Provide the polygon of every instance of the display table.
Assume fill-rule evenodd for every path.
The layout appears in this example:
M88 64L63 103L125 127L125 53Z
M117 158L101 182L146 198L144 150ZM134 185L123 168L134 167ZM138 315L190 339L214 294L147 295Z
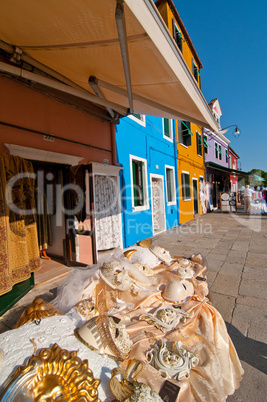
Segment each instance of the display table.
M0 335L0 347L4 352L5 356L2 368L0 372L0 385L8 377L16 365L24 363L26 358L33 354L33 343L30 339L34 338L37 348L50 347L56 342L60 346L68 350L77 350L80 358L88 359L90 368L93 372L95 378L100 378L102 382L99 387L99 398L103 401L110 401L115 400L109 389L110 371L119 364L122 368L126 368L133 360L138 359L144 362L144 368L137 380L148 385L153 390L159 393L167 378L153 365L149 363L149 353L160 340L166 340L167 346L180 341L185 349L196 358L199 363L191 367L189 378L178 379L178 377L169 378L171 382L179 386L180 391L175 401L205 401L214 402L223 401L239 387L243 371L238 357L220 313L213 307L208 298L208 289L205 274L205 260L202 264L194 263L194 275L188 281L193 285L194 295L178 306L166 300L164 290L169 282L178 280L177 271L178 263L174 261L169 265L161 264L153 268L153 274L145 284L135 280L135 285L125 291L114 289L105 282L99 275L98 268L91 275L89 268L90 284L86 283L82 292L82 298L91 299L99 313L116 316L125 327L133 344L129 355L125 360L120 362L100 355L84 345L73 335L75 328L79 327L86 321L74 306L66 315L44 318L38 326L33 322ZM160 308L168 306L177 310L182 309L186 315L173 329L163 332L161 326L156 326L150 321L141 318L148 314L152 314ZM75 281L75 277L69 280L69 286ZM86 278L86 270L82 274ZM79 285L76 291L79 295Z
M248 209L248 213L253 214L266 214L267 212L267 208L266 201L263 199L254 199L256 200L252 200Z

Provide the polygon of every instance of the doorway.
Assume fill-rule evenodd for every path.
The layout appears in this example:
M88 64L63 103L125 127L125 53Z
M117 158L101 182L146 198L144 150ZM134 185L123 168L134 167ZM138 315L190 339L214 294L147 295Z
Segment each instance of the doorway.
M153 230L153 234L157 234L164 231L166 228L165 215L164 192L164 183L163 176L159 175L151 175L151 183L152 205L152 216Z
M193 178L192 180L193 188L193 205L194 215L197 215L199 213L198 198L198 180Z
M117 247L122 247L122 226L120 188L120 178L119 174L121 167L96 163L91 163L93 195L93 217L94 215L93 223L95 230L96 255L100 252L113 249Z

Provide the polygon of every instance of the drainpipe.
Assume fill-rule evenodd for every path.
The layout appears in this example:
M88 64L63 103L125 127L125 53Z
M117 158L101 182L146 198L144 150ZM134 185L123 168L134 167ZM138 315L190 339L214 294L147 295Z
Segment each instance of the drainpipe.
M174 134L173 138L174 150L174 158L175 174L176 182L177 184L175 189L176 193L177 205L177 219L178 225L181 225L180 220L180 209L179 190L179 184L178 165L178 157L177 146L176 127L176 120L173 120L173 129Z
M110 124L111 140L112 158L112 164L116 166L120 166L120 165L117 161L116 143L116 128L115 123L111 122Z

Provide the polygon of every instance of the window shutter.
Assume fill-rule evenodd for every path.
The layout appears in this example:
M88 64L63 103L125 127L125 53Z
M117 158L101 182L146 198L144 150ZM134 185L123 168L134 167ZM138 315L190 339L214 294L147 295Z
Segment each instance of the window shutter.
M137 191L136 174L136 162L134 161L132 161L132 172L133 178L132 176L133 182L133 192L134 202L134 206L137 206Z
M170 137L170 123L169 119L164 118L164 135L168 137Z

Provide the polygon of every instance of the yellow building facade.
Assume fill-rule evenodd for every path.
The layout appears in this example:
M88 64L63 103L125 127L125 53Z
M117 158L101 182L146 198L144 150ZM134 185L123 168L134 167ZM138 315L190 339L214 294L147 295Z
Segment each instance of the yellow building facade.
M205 169L203 143L203 128L195 124L185 121L176 121L177 152L178 164L179 190L180 223L183 223L194 218L197 215L203 213L201 202L200 190L203 188L205 181ZM172 0L158 0L155 3L170 32L171 32L175 42L192 74L192 77L195 81L199 89L201 85L200 74L200 69L203 67L187 31L178 13Z

